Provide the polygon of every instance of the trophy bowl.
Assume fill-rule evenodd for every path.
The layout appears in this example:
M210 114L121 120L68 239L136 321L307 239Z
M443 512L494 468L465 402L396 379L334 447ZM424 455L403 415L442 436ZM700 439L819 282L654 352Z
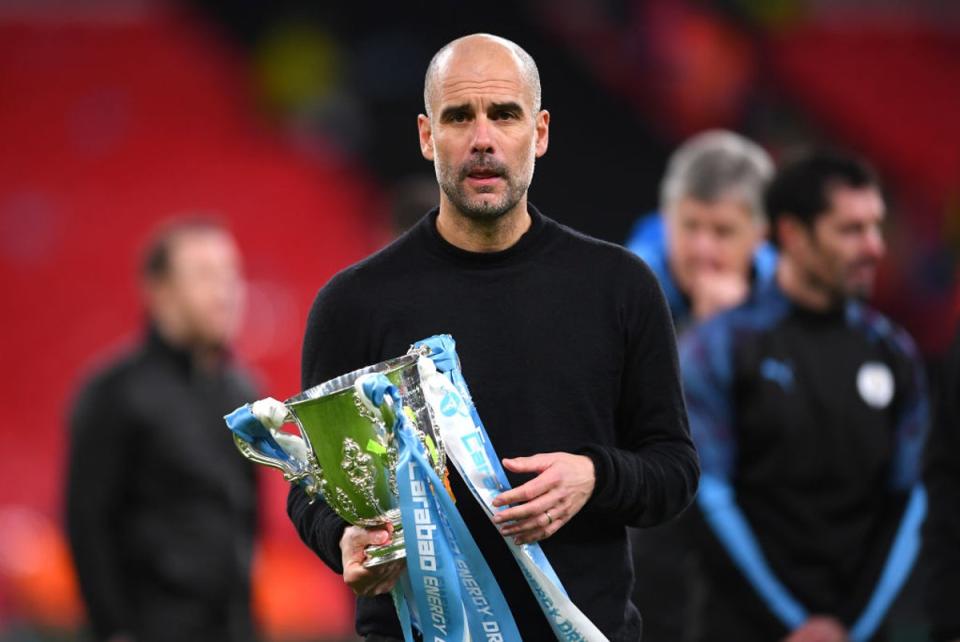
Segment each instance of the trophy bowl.
M251 430L237 430L230 419L249 406L239 409L227 417L236 444L243 455L255 462L281 469L288 481L300 483L312 501L319 496L348 523L363 527L378 527L390 522L394 529L389 544L367 547L364 565L369 567L405 557L403 530L400 517L397 478L398 444L393 429L396 412L402 412L430 455L430 460L440 479L445 479L446 465L442 444L421 389L417 360L429 350L422 347L412 349L408 354L344 374L305 391L284 401L285 413L281 410L274 415L283 417L270 426L258 419ZM367 376L383 374L398 390L403 404L398 408L386 403L376 406L364 394L361 384ZM291 420L298 426L300 438L279 430L279 424Z

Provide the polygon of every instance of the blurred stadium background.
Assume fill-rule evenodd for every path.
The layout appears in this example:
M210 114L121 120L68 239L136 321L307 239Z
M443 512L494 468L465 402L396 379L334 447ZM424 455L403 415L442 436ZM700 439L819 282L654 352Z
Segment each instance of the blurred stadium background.
M934 365L960 310L955 282L960 219L960 3L914 0L729 0L717 3L676 0L538 0L489 4L446 1L427 3L171 0L0 0L0 284L3 425L0 429L0 641L73 639L84 618L60 525L66 412L80 378L142 331L135 272L144 237L158 222L179 214L210 213L228 220L244 251L251 292L237 353L260 374L264 390L281 399L298 391L299 351L306 312L316 290L336 271L379 247L437 199L431 168L419 155L415 129L425 67L435 49L456 36L484 30L516 40L538 60L553 128L550 152L539 164L530 199L549 216L595 236L622 243L636 219L657 207L657 186L668 152L687 135L708 127L729 127L758 140L776 155L796 143L826 142L856 150L871 158L885 180L892 208L888 254L876 303L915 335ZM352 599L340 582L301 546L285 515L285 483L269 471L262 476L262 537L256 569L256 608L266 640L333 640L352 639ZM900 608L901 640L922 639L922 622L908 594Z

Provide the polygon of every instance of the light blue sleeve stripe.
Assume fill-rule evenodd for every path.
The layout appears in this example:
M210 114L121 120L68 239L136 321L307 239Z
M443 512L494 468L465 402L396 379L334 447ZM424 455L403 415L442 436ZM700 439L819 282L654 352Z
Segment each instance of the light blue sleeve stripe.
M795 599L774 575L769 567L744 515L735 502L733 487L728 482L717 476L708 474L701 477L698 501L708 523L727 550L730 556L770 610L790 631L800 626L807 620L807 611Z
M909 574L917 557L920 546L920 530L926 511L927 502L926 491L921 483L914 486L888 557L875 590L863 612L850 630L850 637L853 642L863 642L872 636L883 619L892 602L901 589Z

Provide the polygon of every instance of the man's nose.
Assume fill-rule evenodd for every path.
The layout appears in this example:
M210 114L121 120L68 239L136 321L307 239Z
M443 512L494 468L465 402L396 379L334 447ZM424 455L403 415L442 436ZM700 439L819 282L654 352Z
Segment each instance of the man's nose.
M886 245L882 231L878 227L867 232L865 243L865 253L872 258L879 260L885 255Z
M492 126L489 120L485 115L481 114L475 121L471 151L474 153L493 153L494 151Z
M704 260L711 259L715 252L716 241L709 232L701 229L693 233L691 241L691 246L698 259Z

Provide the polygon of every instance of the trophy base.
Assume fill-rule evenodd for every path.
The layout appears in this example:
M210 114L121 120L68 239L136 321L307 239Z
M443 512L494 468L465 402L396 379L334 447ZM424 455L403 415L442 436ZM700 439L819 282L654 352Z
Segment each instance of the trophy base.
M394 532L392 541L388 544L377 546L370 546L365 549L366 559L363 563L364 568L369 568L388 563L396 560L405 558L405 547L403 533L401 529Z

